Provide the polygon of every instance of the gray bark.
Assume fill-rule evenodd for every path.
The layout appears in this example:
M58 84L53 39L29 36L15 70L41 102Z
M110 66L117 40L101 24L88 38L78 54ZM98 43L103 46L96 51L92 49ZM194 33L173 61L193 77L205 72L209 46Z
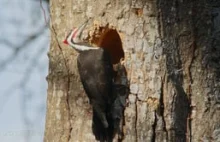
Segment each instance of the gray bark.
M122 137L121 141L128 142L186 142L184 141L193 142L205 141L216 142L220 141L220 61L220 41L219 37L220 23L220 5L218 1L188 0L159 0L155 1L147 0L105 0L87 1L83 0L75 1L68 0L64 1L50 1L51 19L51 45L49 53L50 65L49 64L48 86L47 111L44 142L59 142L63 141L76 142L92 142L95 140L91 130L91 108L80 81L76 64L77 53L73 50L62 44L66 31L83 23L86 19L91 18L92 23L87 28L87 32L91 34L87 38L94 44L102 45L102 41L108 40L108 38L114 39L116 34L109 35L104 38L101 33L107 33L112 29L117 30L120 37L125 55L125 61L124 65L126 69L129 82L130 93L127 99L127 105L125 110L122 131ZM117 135L114 141L119 141Z

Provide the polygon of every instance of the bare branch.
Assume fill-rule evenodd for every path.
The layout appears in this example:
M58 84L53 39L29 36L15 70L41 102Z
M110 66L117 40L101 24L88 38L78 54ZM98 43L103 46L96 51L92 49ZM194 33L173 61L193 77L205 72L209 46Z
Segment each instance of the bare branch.
M47 28L45 25L44 27L43 27L36 33L30 36L26 39L25 38L24 42L16 47L13 48L13 53L8 57L2 61L0 63L0 74L7 66L8 65L13 61L14 61L20 52L28 47L28 45L32 43L35 40L42 34L44 33ZM8 41L7 44L10 44Z

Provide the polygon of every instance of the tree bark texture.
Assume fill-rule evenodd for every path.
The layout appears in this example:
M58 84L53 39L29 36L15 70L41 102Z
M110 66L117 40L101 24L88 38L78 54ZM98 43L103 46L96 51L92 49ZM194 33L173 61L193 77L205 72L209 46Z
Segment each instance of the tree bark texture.
M121 129L122 133L120 138L116 136L114 141L134 142L220 142L220 32L220 2L214 0L210 1L200 0L103 0L60 0L54 1L50 0L51 21L50 25L51 33L51 44L48 56L50 61L49 65L48 86L47 111L44 142L91 142L95 141L91 128L91 108L81 84L76 65L77 53L72 49L62 44L66 32L73 27L76 27L83 23L86 19L91 18L92 23L86 29L90 37L93 36L95 29L111 29L116 31L120 36L124 52L124 65L126 69L129 83L130 92L127 98L127 104L124 113L124 118ZM109 35L107 34L105 38L97 38L93 43L99 43L101 39L104 41L110 37L113 39L117 34ZM113 43L114 40L108 40Z

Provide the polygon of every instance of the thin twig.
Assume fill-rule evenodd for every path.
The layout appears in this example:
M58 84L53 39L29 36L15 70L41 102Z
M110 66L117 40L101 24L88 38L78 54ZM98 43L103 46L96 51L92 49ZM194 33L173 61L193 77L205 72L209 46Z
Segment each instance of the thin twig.
M49 28L49 23L46 16L46 12L43 6L42 1L43 0L40 0L40 6L43 12L45 23Z

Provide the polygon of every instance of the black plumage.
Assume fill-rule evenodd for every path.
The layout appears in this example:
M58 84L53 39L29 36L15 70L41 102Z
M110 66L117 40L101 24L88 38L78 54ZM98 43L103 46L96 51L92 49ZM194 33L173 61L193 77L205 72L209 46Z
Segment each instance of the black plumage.
M102 48L95 50L91 50L80 52L77 62L80 76L84 89L89 99L93 109L93 122L92 127L93 133L95 136L97 140L104 141L112 141L114 128L113 120L111 112L113 102L115 98L114 94L113 93L113 68L112 66L110 57L108 53Z

